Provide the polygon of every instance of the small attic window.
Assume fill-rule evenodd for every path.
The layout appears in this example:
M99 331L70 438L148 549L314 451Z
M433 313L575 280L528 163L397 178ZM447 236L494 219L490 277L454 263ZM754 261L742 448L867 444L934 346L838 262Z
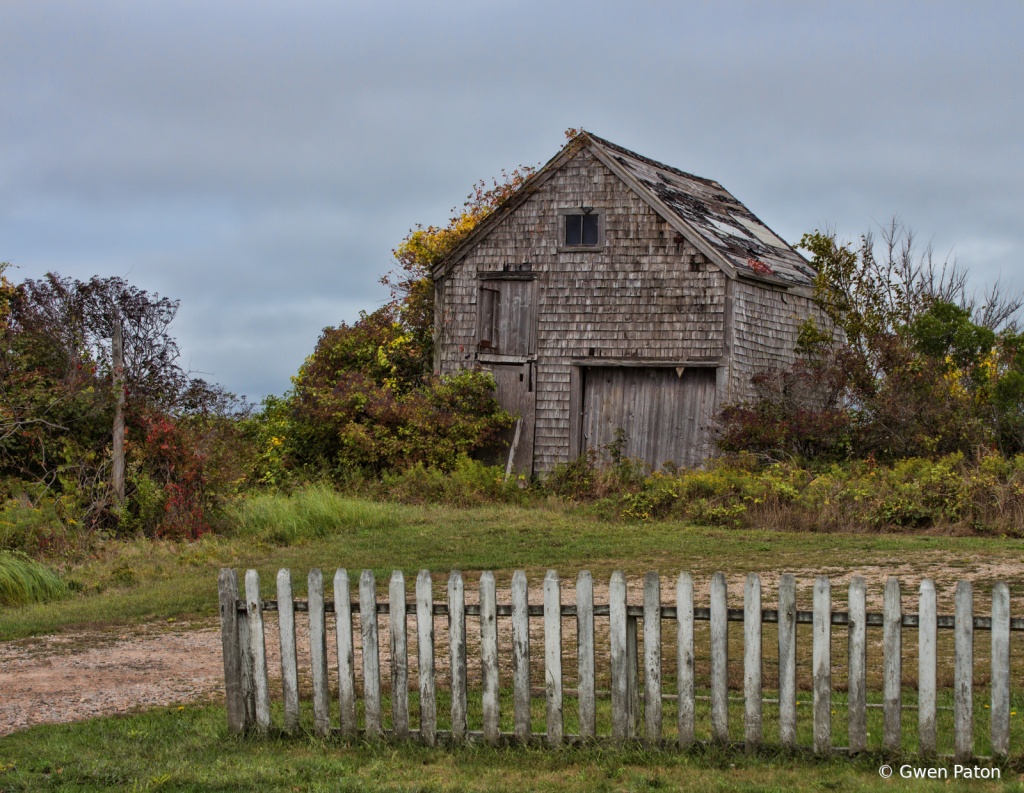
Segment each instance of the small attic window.
M599 215L592 213L588 214L565 215L565 246L596 246L599 242Z

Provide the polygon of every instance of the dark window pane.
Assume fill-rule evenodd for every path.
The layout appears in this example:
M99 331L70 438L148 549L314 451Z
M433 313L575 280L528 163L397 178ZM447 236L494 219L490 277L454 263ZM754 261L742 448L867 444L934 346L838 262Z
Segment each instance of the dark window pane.
M598 244L598 228L599 216L595 214L582 215L582 244L590 246Z
M567 246L572 245L580 245L582 238L582 215L566 215L565 220L566 224L565 229L565 243Z

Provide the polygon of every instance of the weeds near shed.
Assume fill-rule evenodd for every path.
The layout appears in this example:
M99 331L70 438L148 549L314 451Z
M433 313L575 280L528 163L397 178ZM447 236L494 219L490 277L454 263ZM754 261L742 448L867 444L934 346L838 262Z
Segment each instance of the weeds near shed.
M349 531L360 529L383 531L394 528L397 523L396 508L390 505L348 498L328 485L315 484L288 497L277 494L260 494L239 499L228 510L234 536L249 537L274 545L292 545L302 540L321 539Z

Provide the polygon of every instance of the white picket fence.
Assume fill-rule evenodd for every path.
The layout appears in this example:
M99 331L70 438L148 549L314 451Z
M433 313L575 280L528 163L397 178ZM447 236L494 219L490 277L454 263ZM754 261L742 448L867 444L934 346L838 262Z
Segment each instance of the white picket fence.
M530 741L539 738L554 748L567 741L609 740L597 734L594 617L609 617L610 658L611 740L614 745L641 738L651 745L663 745L662 700L678 700L678 745L684 748L695 741L694 621L710 621L710 723L714 741L729 742L728 621L744 623L744 745L751 751L763 742L762 713L762 693L762 623L777 623L779 739L783 747L797 747L797 624L812 624L813 751L861 753L867 745L867 627L883 628L883 747L900 750L902 705L902 629L918 629L918 699L919 753L934 757L937 745L937 630L954 630L953 746L957 763L973 757L974 630L991 631L991 745L994 756L1009 754L1010 688L1010 631L1024 631L1024 619L1010 619L1009 588L1000 581L992 589L991 617L974 616L972 584L960 580L955 591L955 616L937 615L936 585L928 578L921 583L918 614L903 614L899 580L890 577L884 589L883 613L867 613L865 579L856 576L849 584L848 612L833 612L829 578L815 579L812 612L796 610L796 579L788 574L779 578L778 609L763 609L761 583L756 573L746 577L743 609L728 609L726 576L718 572L711 578L709 607L695 607L692 575L681 572L676 585L676 606L662 606L660 576L653 571L644 578L643 607L627 605L627 581L622 571L611 575L608 605L595 605L592 575L584 570L576 579L576 605L563 604L558 572L549 571L543 582L543 605L529 604L526 574L517 570L511 580L510 605L498 605L494 573L479 576L479 605L467 604L462 574L450 573L446 603L434 603L430 572L417 575L414 601L407 602L406 581L399 570L390 577L389 602L377 602L376 583L370 569L359 576L359 601L352 601L348 571L339 568L334 577L333 602L325 602L322 571L309 571L306 603L293 598L290 570L277 573L277 600L262 600L258 572L246 571L244 599L240 599L237 571L225 568L218 577L229 729L268 731L271 720L263 612L278 611L285 731L298 729L299 709L295 611L308 611L314 724L318 734L330 733L326 614L335 614L340 732L346 736L384 736L377 615L390 614L391 736L435 745L438 740ZM848 628L848 747L832 746L832 626ZM547 733L531 735L530 618L543 619ZM564 619L577 620L577 690L579 735L564 734L562 672ZM438 731L433 618L448 616L451 711L451 732ZM511 617L514 733L499 732L498 618ZM482 732L469 732L466 615L480 617ZM419 684L419 730L410 729L407 624L410 615L416 618ZM662 621L677 621L676 696L662 694ZM358 728L352 614L360 614L365 727ZM639 621L642 626L643 670L638 669Z

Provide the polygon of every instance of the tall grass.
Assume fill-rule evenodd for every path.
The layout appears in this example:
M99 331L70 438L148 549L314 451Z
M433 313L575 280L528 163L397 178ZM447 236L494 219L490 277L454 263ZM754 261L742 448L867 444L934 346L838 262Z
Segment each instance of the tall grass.
M334 535L357 530L384 531L395 528L398 524L398 507L391 504L373 502L345 497L328 485L317 484L289 495L266 493L241 499L229 508L231 533L240 537L250 537L276 545L291 545L301 540L325 539Z
M40 602L46 602L63 598L67 593L67 587L57 574L45 566L21 555L0 550L0 605L9 606L20 606Z

